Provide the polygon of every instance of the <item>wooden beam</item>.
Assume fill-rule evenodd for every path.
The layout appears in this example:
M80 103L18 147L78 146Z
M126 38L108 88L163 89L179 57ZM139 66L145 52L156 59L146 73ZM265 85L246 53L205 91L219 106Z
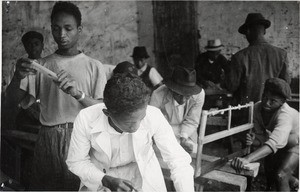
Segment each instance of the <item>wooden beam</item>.
M252 124L248 123L249 124L245 124L229 129L231 130L226 130L211 134L204 137L202 143L203 141L203 144L209 143L226 137L242 132L253 128L253 122Z

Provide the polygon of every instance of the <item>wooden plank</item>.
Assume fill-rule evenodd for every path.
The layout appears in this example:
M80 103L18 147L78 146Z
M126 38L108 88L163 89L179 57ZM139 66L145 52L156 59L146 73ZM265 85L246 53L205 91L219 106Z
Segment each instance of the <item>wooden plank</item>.
M220 171L216 170L213 171L208 173L202 176L195 179L195 183L197 183L203 185L205 191L245 191L247 186L247 179L245 176L237 175Z
M250 129L254 126L252 122L252 124L248 123L249 124L245 124L229 129L231 130L226 130L211 134L204 137L202 143L204 144L212 142L229 136L245 131Z
M229 161L228 163L223 166L222 167L217 169L217 170L229 173L241 175L245 176L256 177L258 173L260 164L258 163L252 163L249 165L247 166L252 166L248 168L250 169L244 169L240 172L238 172L233 168L231 166Z

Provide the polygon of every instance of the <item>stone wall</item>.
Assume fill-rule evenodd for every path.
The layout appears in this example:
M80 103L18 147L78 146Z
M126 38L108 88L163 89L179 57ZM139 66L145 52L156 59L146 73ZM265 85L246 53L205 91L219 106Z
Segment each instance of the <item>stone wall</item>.
M198 28L200 32L201 38L199 41L200 51L204 51L208 39L220 38L225 47L223 54L228 58L239 50L248 46L248 43L246 39L243 35L238 33L238 29L245 21L247 14L251 12L259 12L263 14L265 18L271 21L271 26L266 31L266 36L267 41L274 45L284 49L288 52L289 62L290 60L289 67L293 78L294 77L299 77L299 4L295 1L291 2L285 1L267 1L261 2L257 1L253 2L245 1L227 1L223 2L219 1L206 1L204 2L198 2L198 7L197 11L198 19Z

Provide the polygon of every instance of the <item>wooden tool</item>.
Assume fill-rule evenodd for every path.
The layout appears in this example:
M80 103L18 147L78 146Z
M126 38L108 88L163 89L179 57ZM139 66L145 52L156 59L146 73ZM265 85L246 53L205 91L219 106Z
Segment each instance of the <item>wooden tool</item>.
M56 74L52 71L36 62L34 59L31 63L31 64L33 67L33 68L42 73L50 78L54 79L52 80L57 80L58 78Z

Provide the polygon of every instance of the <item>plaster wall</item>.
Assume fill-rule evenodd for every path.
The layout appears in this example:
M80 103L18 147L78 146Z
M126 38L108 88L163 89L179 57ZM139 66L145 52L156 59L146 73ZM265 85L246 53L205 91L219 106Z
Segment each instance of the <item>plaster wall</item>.
M101 61L102 63L115 65L120 62L126 60L132 62L131 54L134 47L139 44L138 33L138 14L136 1L73 1L79 8L82 14L82 18L83 32L79 41L79 47L83 52L92 57ZM2 74L8 83L12 75L13 69L17 59L23 56L26 57L26 53L21 42L21 38L23 34L30 30L35 30L40 32L44 35L45 43L43 57L52 53L58 48L55 43L51 34L50 21L50 15L55 1L11 1L9 3L2 1Z
M266 30L266 34L265 36L268 42L274 45L284 49L288 52L289 63L289 67L292 77L299 77L299 3L295 1L264 1L260 2L258 1L254 2L244 1L202 1L198 3L197 13L198 23L198 28L200 32L201 38L199 42L201 52L205 51L204 47L207 45L207 40L210 39L220 38L225 47L222 52L227 58L229 58L238 51L248 46L248 43L246 39L243 35L238 33L238 28L244 23L248 13L255 12L261 12L265 18L271 21L271 26Z

